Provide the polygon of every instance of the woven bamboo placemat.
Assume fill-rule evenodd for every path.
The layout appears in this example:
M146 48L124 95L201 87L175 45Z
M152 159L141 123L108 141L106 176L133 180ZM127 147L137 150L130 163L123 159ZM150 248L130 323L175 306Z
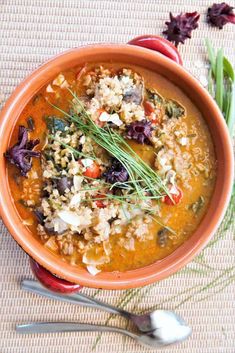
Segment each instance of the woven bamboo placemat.
M140 0L131 1L117 0L84 1L80 0L0 0L0 99L3 103L21 80L48 58L68 48L95 42L126 42L135 36L146 33L160 34L171 10L175 14L184 11L197 11L201 13L200 28L193 33L193 37L185 46L180 48L183 58L185 67L198 77L202 74L203 69L195 65L195 61L204 59L204 37L211 37L216 47L224 46L226 55L234 62L235 27L228 25L221 31L209 28L205 21L205 12L211 1L178 0L174 1ZM154 285L140 290L128 291L100 291L97 297L115 305L122 300L127 309L139 311L149 308L156 304L166 308L176 309L193 328L193 336L183 344L165 349L165 353L235 353L235 284L231 284L222 291L212 296L207 296L224 286L212 287L209 291L202 287L220 275L222 270L227 269L234 265L235 256L234 223L229 225L229 218L234 217L231 210L224 225L224 238L208 249L204 253L208 266L220 269L218 273L197 263L190 265L188 269ZM8 233L5 227L1 223L0 228L1 237L0 260L1 271L0 304L0 353L84 353L92 352L92 347L97 337L97 333L80 333L22 336L15 334L15 324L32 321L57 320L78 321L94 323L104 323L108 316L104 313L76 306L44 299L21 291L19 285L22 278L32 278L29 268L27 255L20 249ZM151 352L151 350L141 347L132 341L115 334L103 334L94 351L98 352L117 353ZM125 322L116 318L109 321L113 325L125 326ZM94 290L84 289L83 292L92 295L96 294ZM192 291L201 291L199 294L191 296ZM235 2L230 1L231 5L235 6ZM179 293L185 290L185 294Z

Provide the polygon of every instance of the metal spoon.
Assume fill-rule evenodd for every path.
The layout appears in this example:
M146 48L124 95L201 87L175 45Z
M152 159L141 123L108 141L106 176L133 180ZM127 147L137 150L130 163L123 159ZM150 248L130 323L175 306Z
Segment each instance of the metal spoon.
M42 286L39 282L30 280L25 280L21 282L22 289L45 296L46 297L58 300L75 304L79 304L97 309L104 310L112 314L118 314L133 322L141 332L151 332L158 329L158 332L163 331L167 341L179 341L183 340L188 337L191 333L191 328L187 325L183 319L173 312L165 310L156 310L150 313L145 314L141 315L137 315L107 304L90 297L84 295L79 293L73 294L64 294L53 292Z
M120 328L107 326L87 324L64 322L40 322L38 323L32 323L20 325L16 325L16 331L23 334L30 333L44 333L67 332L71 332L78 331L76 332L89 331L112 332L120 333L130 337L135 340L139 343L147 346L157 348L168 345L174 343L179 342L188 337L191 331L189 327L185 326L184 329L184 338L182 335L182 329L180 329L180 333L177 332L177 327L175 327L176 331L171 335L167 327L158 329L150 333L140 334L135 334L127 330Z

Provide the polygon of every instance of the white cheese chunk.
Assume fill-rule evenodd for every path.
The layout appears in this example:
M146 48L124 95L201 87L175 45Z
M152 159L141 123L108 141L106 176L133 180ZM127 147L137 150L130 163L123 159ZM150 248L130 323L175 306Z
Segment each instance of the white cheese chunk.
M92 265L88 265L87 268L88 272L92 275L94 276L101 272L101 270L97 269L97 267Z
M91 167L93 164L94 163L92 159L88 158L84 158L86 159L82 159L81 162L85 168Z
M80 222L80 218L76 213L76 212L69 211L65 210L58 212L58 216L66 223L70 225L72 225L76 227L80 225L81 221Z

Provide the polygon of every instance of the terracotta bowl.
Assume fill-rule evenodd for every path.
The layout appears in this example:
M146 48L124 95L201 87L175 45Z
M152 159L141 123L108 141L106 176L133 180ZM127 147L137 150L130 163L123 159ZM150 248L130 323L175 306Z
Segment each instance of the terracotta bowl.
M1 175L0 190L0 202L1 216L7 228L19 245L35 260L47 270L63 279L89 287L109 289L120 289L131 288L146 285L169 276L187 264L206 244L216 231L224 215L229 201L233 179L233 161L232 148L226 125L223 117L214 101L200 83L181 66L162 55L145 48L128 45L121 45L112 44L108 45L95 45L73 49L57 56L44 64L35 71L22 83L16 89L7 102L1 114L0 121L0 171ZM218 166L215 190L207 212L195 233L182 245L169 256L153 264L140 269L124 272L101 273L94 277L84 269L74 267L59 259L59 257L49 252L27 229L23 224L13 204L7 180L7 172L3 153L6 151L13 128L20 114L27 103L37 91L54 78L60 71L89 62L98 62L100 61L122 62L128 64L136 64L147 68L164 76L181 88L201 111L209 127L214 143Z

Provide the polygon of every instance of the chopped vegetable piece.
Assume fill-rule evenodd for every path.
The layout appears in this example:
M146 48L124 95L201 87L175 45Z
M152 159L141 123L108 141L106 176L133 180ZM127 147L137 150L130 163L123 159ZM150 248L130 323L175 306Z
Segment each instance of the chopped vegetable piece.
M182 200L183 194L182 190L180 188L176 187L174 187L174 192L175 193L171 192L171 189L170 189L171 199L168 195L164 196L162 201L166 204L169 205L176 205Z
M56 186L58 190L60 195L64 195L66 190L70 190L73 184L73 179L71 178L65 177L63 177L59 179L56 179Z
M196 202L192 203L189 207L189 209L193 211L193 213L198 214L198 213L203 207L205 203L205 200L203 196L200 196Z
M100 168L98 164L94 162L90 167L86 168L86 171L82 174L85 176L90 178L94 178L95 179L100 177L101 176L101 172Z
M162 104L164 101L164 100L160 94L158 94L155 90L151 89L146 89L146 93L148 100L152 102L156 105Z
M35 129L35 121L34 120L30 115L27 120L28 130L30 131L34 131Z
M132 89L128 91L124 94L123 99L125 102L130 103L141 104L143 97L143 86L139 86L134 89Z
M173 100L167 100L165 104L165 111L166 115L170 118L180 118L185 115L185 111L184 107L183 107L177 102Z
M107 195L101 194L97 194L95 197L96 199L99 198L97 199L101 198L101 200L96 200L95 202L98 208L104 208L106 207L103 201L104 198L105 200L106 196Z
M18 138L18 142L12 147L7 150L4 155L7 160L12 164L16 166L20 171L22 176L26 176L29 170L31 169L32 165L32 157L40 158L40 152L38 151L32 151L35 146L39 144L40 140L38 139L32 140L28 140L28 134L27 129L23 126L19 126Z
M184 43L187 38L191 38L191 36L192 30L196 29L198 26L198 22L200 15L198 12L193 12L191 13L182 13L174 17L171 12L170 15L170 21L165 22L168 28L163 33L169 41L173 42L177 48L179 43L185 44Z
M168 240L168 236L169 230L167 228L163 228L159 230L157 234L157 239L158 245L162 248L166 246Z
M43 213L40 209L35 209L34 212L35 215L39 224L44 225L45 217Z
M231 23L235 24L235 15L233 11L233 7L232 7L224 2L216 4L215 2L209 9L208 7L207 16L207 22L211 25L220 29L222 29L224 25L228 24L226 23Z
M48 116L46 117L45 118L45 122L46 120L47 127L52 134L56 133L58 131L62 131L62 133L65 129L67 125L68 127L68 122L55 116Z
M154 107L152 103L148 101L144 101L143 105L144 105L145 114L148 116L152 115L150 114L153 113L155 111Z
M139 143L142 144L147 143L147 145L150 141L148 140L151 138L152 132L151 122L146 120L144 120L140 121L134 122L128 125L127 126L127 133L126 137L129 139L131 139L135 140Z
M108 171L104 173L104 176L107 182L113 184L117 182L124 182L128 180L129 178L128 172L127 171L123 165L115 158L112 159L112 164Z
M159 120L156 114L155 113L151 113L149 117L148 117L152 124L159 124Z

